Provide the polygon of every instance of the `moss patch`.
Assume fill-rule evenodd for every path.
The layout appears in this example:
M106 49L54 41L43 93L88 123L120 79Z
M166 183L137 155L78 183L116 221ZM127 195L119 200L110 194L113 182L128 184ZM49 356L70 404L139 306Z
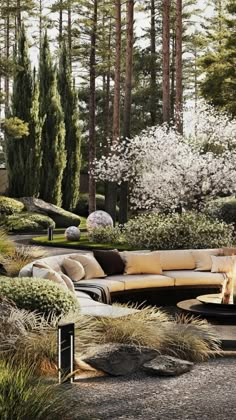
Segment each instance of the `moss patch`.
M47 236L32 238L32 242L35 244L46 246L58 247L78 249L113 249L115 248L119 250L137 250L138 248L131 247L126 244L127 243L122 244L118 243L105 243L107 244L89 242L88 237L86 233L83 233L81 236L80 241L67 241L64 236L65 235L54 235L54 237L53 241L48 241L48 240Z
M24 204L21 202L12 198L11 198L4 196L0 196L0 214L3 215L11 215L15 213L19 213L23 211L24 209Z
M26 212L5 216L1 221L8 232L20 232L20 233L41 231L48 228L50 226L55 227L55 222L49 217L41 214Z

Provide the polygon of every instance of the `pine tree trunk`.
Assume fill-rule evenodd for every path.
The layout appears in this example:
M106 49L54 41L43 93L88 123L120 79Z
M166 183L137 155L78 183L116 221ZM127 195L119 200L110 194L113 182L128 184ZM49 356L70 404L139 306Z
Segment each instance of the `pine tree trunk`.
M154 125L153 126L157 124L157 113L156 94L157 84L156 75L157 71L156 66L156 37L155 16L155 0L151 0L151 29L150 34L151 62L151 83L150 85L151 89L150 94L151 96L150 101L150 105L151 125Z
M17 15L16 30L17 34L18 34L21 27L21 0L17 0Z
M169 124L170 120L170 0L163 0L163 89L162 87L163 93L163 122Z
M124 112L123 125L123 135L124 139L129 139L131 136L130 128L131 126L131 104L132 84L133 62L133 54L134 32L134 0L127 0L127 35L126 58L126 64L125 87ZM128 182L122 182L120 190L120 205L119 220L120 224L126 223L128 219Z
M9 0L7 0L6 4L7 12L8 10L7 15L5 19L5 54L6 60L9 60L10 56L10 19L9 10L10 4ZM10 83L9 76L10 75L6 74L4 82L5 86L4 85L5 93L5 114L6 116L9 112L9 104L10 96L9 87Z
M182 83L183 75L182 52L182 34L183 30L182 25L182 0L177 0L176 3L176 91L175 114L175 123L177 131L181 134L183 133L183 88Z
M70 66L72 66L72 25L71 8L71 4L69 0L68 3L68 42L69 58Z
M175 88L175 77L176 71L175 66L176 46L176 39L175 32L173 29L171 36L171 55L170 74L170 90L171 88L170 95L170 121L174 121L175 115L175 93L176 95Z
M95 118L96 98L95 94L96 88L96 71L95 67L96 63L96 50L97 28L97 16L98 0L94 0L93 17L93 26L91 30L91 35L90 58L90 86L89 109L89 214L96 210L96 183L94 178L91 172L93 162L96 156L96 143L95 122Z
M115 65L114 88L114 93L113 116L113 124L112 141L112 145L119 141L120 135L120 82L121 60L121 0L115 0L115 9L116 31L116 36ZM112 182L107 182L106 188L105 199L105 209L111 216L115 224L116 218L116 209L117 191L117 187L116 183Z
M59 45L60 47L63 39L63 5L62 0L60 0L59 5Z

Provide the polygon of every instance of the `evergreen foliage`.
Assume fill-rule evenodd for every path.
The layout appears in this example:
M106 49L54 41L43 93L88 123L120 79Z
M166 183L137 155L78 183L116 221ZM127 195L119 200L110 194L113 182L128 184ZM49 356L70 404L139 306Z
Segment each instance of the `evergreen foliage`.
M39 174L41 159L40 149L41 145L41 126L39 114L38 89L33 77L31 67L25 30L23 25L21 31L19 38L16 60L17 70L13 84L13 89L11 113L11 118L5 120L5 131L7 136L6 153L8 171L9 191L9 195L14 197L29 196L27 195L37 196L39 191Z
M202 95L211 103L216 106L227 111L234 116L236 115L236 102L234 93L236 85L236 72L235 68L236 48L236 37L235 33L236 15L236 9L235 2L231 1L228 2L226 7L224 7L224 2L218 1L215 7L215 16L210 20L209 25L215 29L208 32L208 41L210 46L202 60L202 66L205 76L201 86Z
M65 139L65 131L64 116L61 104L60 96L58 90L56 74L52 61L47 34L45 34L40 57L39 73L40 87L40 114L43 121L42 132L42 160L40 180L40 197L46 201L60 206L62 202L62 184L63 174L66 164Z
M63 43L60 56L58 80L58 87L61 98L62 106L64 113L65 131L66 129L65 140L65 145L67 156L67 161L62 183L63 196L62 207L69 210L73 209L77 204L79 196L79 184L81 160L80 148L81 144L81 140L79 122L79 116L77 104L77 93L73 85L70 62L69 61L69 53L65 43Z

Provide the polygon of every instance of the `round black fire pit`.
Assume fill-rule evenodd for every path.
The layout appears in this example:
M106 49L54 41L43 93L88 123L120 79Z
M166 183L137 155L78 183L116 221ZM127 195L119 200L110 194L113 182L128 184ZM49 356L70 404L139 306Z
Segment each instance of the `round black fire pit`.
M221 304L221 295L217 295L211 294L213 295L206 295L200 296L196 299L185 300L178 303L176 306L184 312L189 314L193 314L201 317L217 319L218 322L223 323L227 322L228 323L236 323L236 304Z

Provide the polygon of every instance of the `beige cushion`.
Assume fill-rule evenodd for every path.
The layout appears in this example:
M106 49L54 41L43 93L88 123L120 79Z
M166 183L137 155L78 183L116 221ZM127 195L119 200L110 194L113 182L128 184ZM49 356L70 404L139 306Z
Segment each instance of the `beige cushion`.
M236 247L223 247L223 255L225 256L229 256L236 255Z
M124 276L125 278L125 290L152 288L171 286L173 287L174 285L174 279L163 275L147 274L143 274L139 275L138 274L134 275L130 275Z
M162 270L173 270L194 269L195 267L195 262L192 254L191 251L187 250L169 250L167 251L160 251L160 259Z
M63 262L63 267L65 271L70 278L74 282L80 281L85 275L85 271L83 265L78 261L74 260L70 258L65 258Z
M195 271L211 271L212 263L211 255L215 255L215 256L219 255L220 251L219 249L214 249L216 250L198 250L192 251L192 255L193 255L195 261L196 267Z
M223 285L225 281L225 275L220 273L203 272L199 272L190 270L180 270L176 271L165 271L164 273L165 275L173 278L174 280L175 286L186 286L203 285L201 286L208 285Z
M162 269L160 263L160 253L157 251L149 253L139 253L139 254L127 251L123 252L123 256L125 263L125 270L124 274L160 274L162 273Z
M72 261L73 260L77 261L81 263L84 269L85 273L85 279L97 278L101 278L106 277L106 275L100 265L97 261L92 255L88 254L83 255L81 254L74 254L76 255L72 255L69 257Z
M232 273L236 263L236 256L213 256L211 257L212 261L212 265L211 272L214 273Z
M60 275L60 274L55 271L51 269L45 268L41 268L33 265L33 277L40 278L48 279L56 283L64 288L68 289L67 285Z

